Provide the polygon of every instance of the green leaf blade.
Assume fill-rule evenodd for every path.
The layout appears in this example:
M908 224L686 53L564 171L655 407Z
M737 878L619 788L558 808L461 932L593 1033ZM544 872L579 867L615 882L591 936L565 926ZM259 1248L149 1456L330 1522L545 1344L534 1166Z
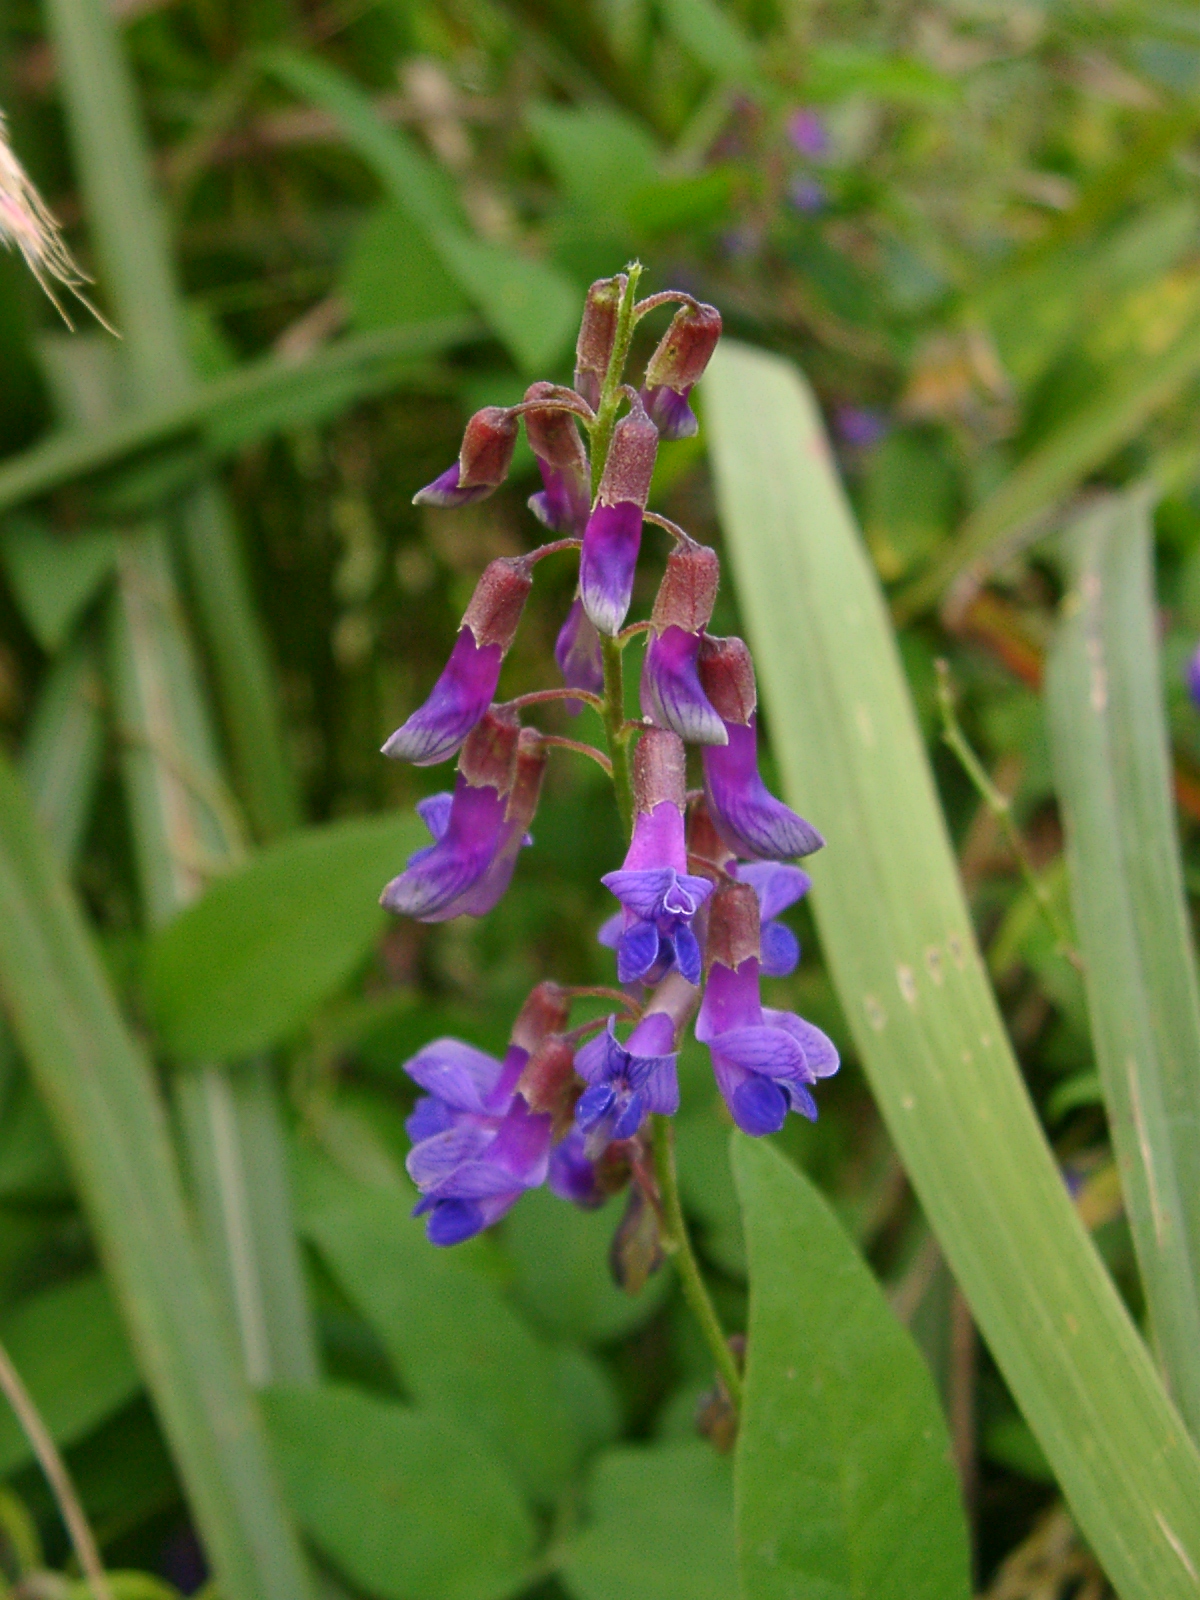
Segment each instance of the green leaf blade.
M735 1467L739 1560L744 1600L965 1600L970 1593L968 1540L946 1430L930 1375L914 1343L892 1314L884 1295L812 1184L769 1145L734 1135L733 1162L748 1235L751 1292L746 1385Z

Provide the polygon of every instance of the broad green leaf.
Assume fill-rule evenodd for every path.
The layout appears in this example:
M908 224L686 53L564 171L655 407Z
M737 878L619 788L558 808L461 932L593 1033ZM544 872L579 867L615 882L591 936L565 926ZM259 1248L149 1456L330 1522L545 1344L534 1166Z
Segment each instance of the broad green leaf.
M586 1495L587 1524L567 1554L561 1573L574 1600L716 1600L736 1600L738 1584L733 1535L732 1487L729 1463L705 1443L691 1442L650 1447L628 1446L612 1450L599 1458Z
M1095 1052L1156 1345L1171 1391L1194 1432L1200 1425L1200 1021L1194 950L1183 886L1158 659L1150 495L1137 490L1108 499L1073 525L1066 538L1072 576L1046 681L1052 755L1066 828L1072 899L1085 973Z
M363 331L418 323L433 318L462 316L470 311L466 296L407 212L394 204L384 204L370 216L357 235L343 269L340 290L350 308L354 324Z
M931 1375L910 1335L895 1318L878 1284L818 1191L770 1145L734 1134L732 1160L743 1209L750 1265L750 1300L745 1397L735 1458L738 1557L744 1600L967 1600L970 1593L968 1535L948 1436Z
M530 105L525 117L537 149L553 173L565 198L586 213L620 213L633 194L657 180L659 151L643 123L610 107L567 107L546 101Z
M670 1273L663 1271L653 1276L639 1295L631 1296L616 1287L607 1268L610 1245L624 1208L624 1197L596 1210L580 1210L542 1189L525 1196L505 1224L505 1242L514 1267L514 1294L533 1320L553 1338L601 1343L620 1338L657 1311L670 1287Z
M329 1385L313 1389L274 1389L263 1395L266 1414L293 1505L301 1525L320 1549L357 1587L381 1600L502 1600L519 1589L533 1549L534 1527L513 1482L499 1463L468 1434L443 1417L386 1401L349 1387Z
M786 796L824 833L828 846L812 859L813 904L824 953L859 1054L906 1170L1007 1383L1050 1460L1081 1527L1123 1600L1196 1600L1200 1570L1200 1458L1163 1391L1149 1356L1076 1214L1030 1104L985 975L882 597L834 472L814 401L790 362L729 342L719 350L705 382L706 430L711 441L720 511Z
M839 100L852 95L870 95L895 104L937 108L957 100L960 93L958 84L922 61L857 45L824 43L811 47L806 62L806 91L817 101Z
M54 534L46 525L28 518L13 519L0 537L0 555L25 620L42 648L51 655L62 646L75 622L113 570L118 542L110 532L80 532L68 537Z
M319 1005L344 983L370 950L387 920L377 901L384 884L401 869L408 854L426 840L420 824L407 815L335 823L303 832L262 853L214 883L203 896L152 939L147 952L147 983L153 1018L165 1044L180 1059L242 1058L278 1042L305 1024Z
M50 1433L60 1446L70 1445L124 1405L140 1390L141 1380L104 1279L98 1274L89 1274L27 1298L0 1321L0 1341L28 1389ZM30 1445L15 1416L6 1404L0 1405L0 1476L6 1476L33 1456Z
M411 1218L411 1195L362 1188L340 1204L317 1209L307 1217L307 1229L333 1274L381 1339L405 1388L418 1403L451 1418L474 1433L512 1469L528 1492L540 1500L552 1499L571 1471L580 1449L572 1418L549 1369L552 1356L490 1282L451 1253L428 1244L422 1220Z
M147 1063L126 1030L78 905L60 876L19 781L6 762L0 759L0 980L6 1011L69 1165L139 1362L188 1495L189 1505L228 1600L301 1600L307 1592L306 1573L268 1454L267 1442L195 1242L162 1109Z
M434 252L523 370L531 371L551 364L564 353L579 317L577 289L558 269L516 251L479 240L468 231L454 192L440 170L402 132L388 127L378 116L368 95L356 83L321 60L278 47L260 55L261 66L294 93L324 108L337 122L347 140L369 165L392 199L422 231Z
M696 62L718 78L749 84L756 80L758 73L755 47L731 11L714 0L666 0L664 11L668 27Z

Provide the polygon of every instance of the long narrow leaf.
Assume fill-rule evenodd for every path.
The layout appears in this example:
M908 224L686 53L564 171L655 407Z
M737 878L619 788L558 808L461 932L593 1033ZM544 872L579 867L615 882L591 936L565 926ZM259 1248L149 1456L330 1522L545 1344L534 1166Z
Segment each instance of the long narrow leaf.
M1151 1361L1073 1209L1028 1100L981 962L884 605L836 477L814 403L790 363L734 344L720 352L705 386L720 507L788 796L824 832L829 844L811 863L822 945L879 1104L927 1215L1010 1387L1036 1432L1087 1536L1125 1600L1195 1600L1200 1593L1200 1459L1162 1388Z
M104 747L102 705L103 689L95 641L85 633L63 652L49 668L33 712L22 755L23 772L40 820L61 862L73 863L89 818Z
M1068 538L1073 575L1046 681L1052 759L1066 824L1073 907L1084 961L1094 1044L1157 1349L1171 1390L1195 1437L1200 1437L1200 1082L1200 997L1183 888L1158 661L1149 495L1133 492L1103 503L1074 526Z
M148 1068L124 1027L78 906L57 871L20 782L7 762L0 758L0 994L74 1173L141 1366L177 1461L207 1550L226 1600L297 1600L308 1592L302 1557L267 1455L263 1430L197 1256L171 1156L165 1123Z

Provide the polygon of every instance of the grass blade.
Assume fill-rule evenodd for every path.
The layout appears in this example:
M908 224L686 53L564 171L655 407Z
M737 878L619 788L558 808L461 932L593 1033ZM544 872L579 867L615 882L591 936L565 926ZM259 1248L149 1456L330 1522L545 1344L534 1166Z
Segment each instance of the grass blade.
M1046 679L1049 730L1057 789L1065 820L1074 916L1084 958L1093 1039L1154 1336L1169 1388L1195 1436L1200 1436L1200 1184L1200 998L1181 873L1158 659L1150 494L1136 491L1105 502L1074 525L1067 538L1072 577Z
M104 748L103 689L95 642L87 632L76 638L49 667L31 721L22 754L22 769L40 820L60 861L68 865L74 863L90 814Z
M706 381L706 404L721 513L788 796L825 834L829 846L811 862L815 909L824 951L877 1099L923 1206L1005 1377L1052 1464L1082 1528L1125 1600L1195 1600L1200 1593L1200 1460L1074 1210L1033 1113L986 979L881 594L838 485L814 402L790 363L733 343L722 347Z
M0 993L72 1169L148 1385L183 1478L202 1538L226 1600L295 1600L308 1592L303 1560L267 1455L263 1427L242 1378L192 1239L162 1113L146 1063L128 1036L76 902L57 871L23 788L8 762L0 758Z

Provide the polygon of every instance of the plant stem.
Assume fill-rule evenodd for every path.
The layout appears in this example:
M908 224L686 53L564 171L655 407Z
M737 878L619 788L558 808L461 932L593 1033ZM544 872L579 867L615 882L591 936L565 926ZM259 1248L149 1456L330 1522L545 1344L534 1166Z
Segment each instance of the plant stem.
M731 1403L740 1411L742 1397L742 1381L738 1366L702 1277L691 1243L683 1215L679 1192L674 1149L674 1129L669 1117L656 1114L652 1117L654 1168L663 1210L663 1247L666 1252L673 1255L685 1297L699 1324Z
M604 703L602 715L612 766L612 774L618 807L626 835L631 837L633 825L633 797L629 757L629 731L625 724L624 707L623 653L621 644L617 639L601 635L604 673Z
M637 283L642 271L640 263L635 262L628 265L626 286L620 303L612 351L602 387L596 422L591 435L591 482L593 501L598 491L612 438L621 397L622 379L636 320L635 313Z

